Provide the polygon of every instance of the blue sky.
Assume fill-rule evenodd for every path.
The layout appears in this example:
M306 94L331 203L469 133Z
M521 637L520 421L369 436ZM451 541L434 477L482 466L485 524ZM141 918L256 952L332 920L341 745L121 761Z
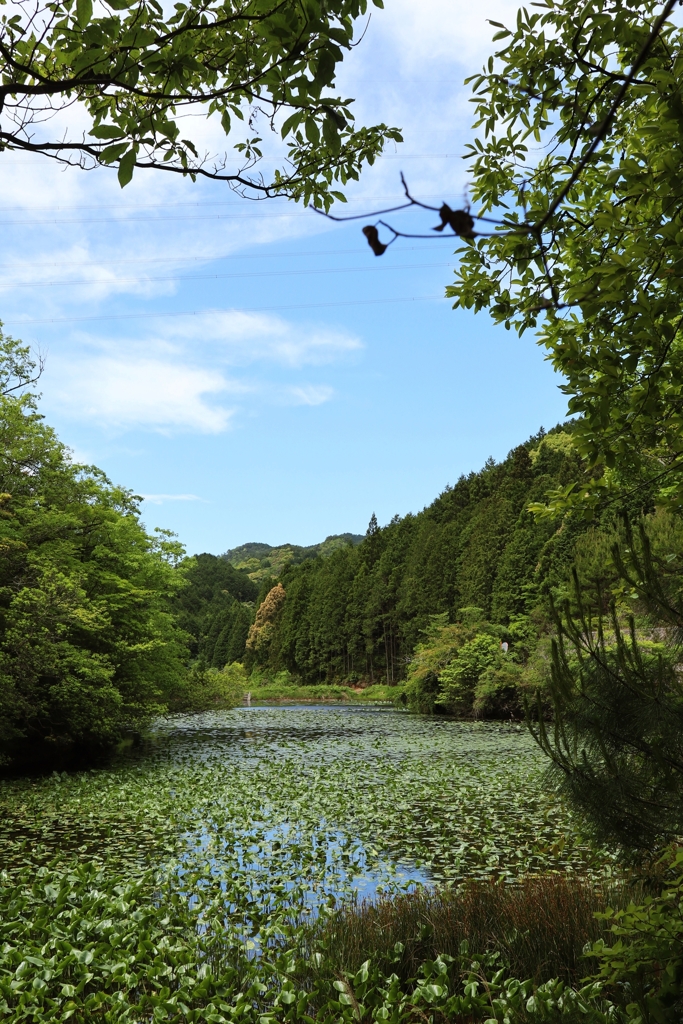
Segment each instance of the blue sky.
M520 339L480 316L452 310L442 293L452 276L454 243L446 240L399 242L377 260L366 245L358 224L336 225L284 201L256 204L236 198L220 183L192 184L141 171L123 192L110 172L61 171L38 159L7 153L0 158L3 227L0 314L8 331L46 354L41 409L77 459L97 464L115 481L144 496L144 522L176 530L190 552L223 550L251 540L308 544L340 531L364 532L373 510L381 523L427 505L450 482L563 418L566 406L556 378L531 336ZM391 149L349 193L348 213L390 204L400 197L400 170L421 199L462 204L467 182L462 156L472 114L463 78L479 69L490 49L488 19L513 21L517 5L506 0L485 0L476 6L461 0L387 0L343 70L340 93L356 97L357 120L402 126L405 142Z

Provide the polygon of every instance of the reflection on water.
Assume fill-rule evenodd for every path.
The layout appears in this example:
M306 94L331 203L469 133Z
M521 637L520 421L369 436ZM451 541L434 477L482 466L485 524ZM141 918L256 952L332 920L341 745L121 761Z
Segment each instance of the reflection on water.
M556 795L543 787L543 760L529 735L505 725L413 716L388 707L310 706L244 707L231 711L162 718L138 747L121 751L114 763L92 771L0 782L0 866L12 872L28 866L25 879L35 880L37 868L55 858L64 866L101 865L104 882L116 891L135 878L149 898L161 905L180 906L205 946L250 959L267 949L283 950L295 935L311 931L297 928L344 902L424 884L456 884L465 877L513 879L530 872L609 870L607 855L584 846Z
M430 872L409 859L385 856L358 836L323 817L311 822L298 807L295 815L275 811L245 828L239 828L239 820L232 820L229 835L217 824L207 827L205 814L197 814L197 828L184 834L186 848L181 863L202 861L219 877L228 862L251 879L258 878L274 859L289 854L291 875L280 882L281 896L291 892L293 904L310 914L341 899L369 899L379 892L408 891L430 882ZM360 760L367 763L369 750L385 745L388 727L406 723L406 716L392 709L305 704L282 707L244 706L238 712L171 717L159 722L142 748L127 751L120 762L132 763L166 759L171 763L214 765L256 771L264 762L271 766L281 759L290 769L292 760L300 762L303 770L315 765L339 763ZM401 746L393 750L384 748L384 759L403 759L407 753ZM340 776L331 781L339 785Z

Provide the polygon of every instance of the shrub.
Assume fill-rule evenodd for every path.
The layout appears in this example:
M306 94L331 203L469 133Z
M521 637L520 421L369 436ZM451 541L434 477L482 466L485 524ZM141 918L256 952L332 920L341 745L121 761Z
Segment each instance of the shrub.
M474 688L473 710L475 717L512 718L521 718L524 714L523 695L525 691L526 676L525 667L507 658L503 663L489 665L480 676Z
M207 669L203 662L198 662L190 670L185 681L172 692L169 698L169 710L176 712L200 712L210 710L224 710L233 708L241 702L249 680L243 666L239 663L228 664L223 670Z
M499 636L486 632L478 632L474 637L464 643L455 651L452 659L440 673L440 693L435 703L454 713L467 714L473 710L475 688L484 672L491 669L500 659L501 642Z
M649 896L641 903L630 903L623 909L611 908L598 915L604 926L608 928L612 941L603 936L593 943L588 955L598 960L598 977L615 995L622 994L632 1006L640 1011L643 1021L676 1022L683 1020L683 876L678 874L683 867L683 849L666 853L662 861L673 875L657 895Z

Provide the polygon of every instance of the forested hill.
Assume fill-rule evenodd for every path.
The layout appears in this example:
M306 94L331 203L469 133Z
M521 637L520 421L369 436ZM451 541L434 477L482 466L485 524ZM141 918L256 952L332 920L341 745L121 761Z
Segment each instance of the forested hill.
M530 616L546 592L565 583L576 533L586 530L583 522L536 520L527 510L530 502L543 500L548 490L578 479L582 471L568 432L558 429L548 434L541 433L513 450L500 465L490 459L482 470L459 479L422 512L395 519L381 529L373 517L362 545L341 550L328 557L285 567L279 579L285 594L268 622L266 608L258 615L247 649L247 661L271 669L286 668L310 682L337 679L396 682L405 676L407 664L434 615L442 614L450 623L462 618L461 609L476 608L482 619L501 624Z
M230 581L220 585L202 612L195 601L195 650L214 668L236 659L269 672L287 669L306 682L349 680L396 682L405 677L408 662L434 616L441 615L444 622L457 622L468 607L489 623L505 625L529 621L549 590L565 586L577 535L586 531L583 521L567 519L562 523L534 519L527 509L530 502L543 500L548 490L580 479L581 468L567 430L558 428L547 434L541 432L513 450L501 464L490 459L482 470L462 477L420 513L395 518L387 526L379 527L374 516L361 544L344 544L328 554L322 544L313 558L311 549L298 549L296 558L281 565L266 545L245 545L222 557L200 556L233 571L251 590L238 594ZM248 572L250 561L260 555L259 569ZM192 604L192 585L182 599ZM240 560L238 570L228 562Z
M190 654L219 666L241 659L244 654L248 632L254 616L254 606L259 590L258 585L243 571L238 570L223 557L203 553L193 558L185 569L186 585L175 598L174 605L179 624L190 637Z
M325 541L311 546L284 545L278 546L252 542L230 550L220 556L204 553L194 557L184 569L188 584L174 600L180 626L190 635L190 653L210 666L221 668L224 664L243 659L249 629L254 619L257 601L265 579L267 591L288 564L299 565L307 559L324 558L341 548L361 543L363 535L347 534L328 536Z
M252 580L259 580L268 577L278 576L286 564L299 564L307 559L318 557L324 557L341 548L359 544L363 539L363 535L344 533L345 534L328 536L323 542L308 546L301 546L289 544L274 546L268 544L251 542L227 551L222 557L236 568L246 571Z

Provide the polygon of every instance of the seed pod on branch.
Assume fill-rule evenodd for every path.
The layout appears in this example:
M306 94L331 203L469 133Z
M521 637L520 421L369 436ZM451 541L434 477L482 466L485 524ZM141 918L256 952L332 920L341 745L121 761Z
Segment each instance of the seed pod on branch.
M441 233L447 225L451 227L455 234L464 237L474 237L474 221L468 211L464 210L453 210L444 202L439 211L439 215L441 219L441 224L432 229Z
M380 242L377 226L368 225L362 228L362 232L366 237L369 244L376 257L383 255L387 248L387 245Z

